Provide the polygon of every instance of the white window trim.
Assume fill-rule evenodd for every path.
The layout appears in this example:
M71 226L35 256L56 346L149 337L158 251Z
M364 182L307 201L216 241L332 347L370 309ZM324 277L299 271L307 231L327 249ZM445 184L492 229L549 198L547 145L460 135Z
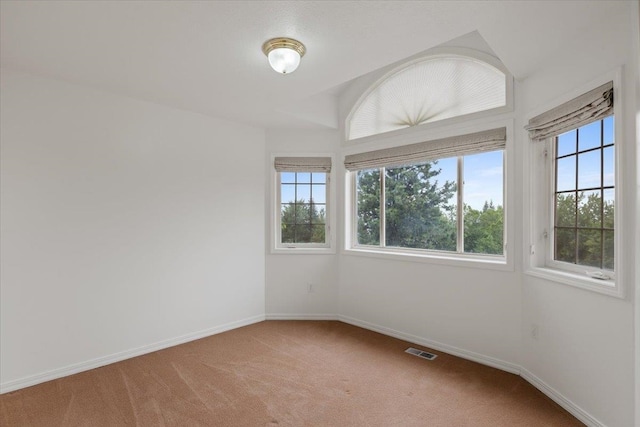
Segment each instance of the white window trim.
M270 209L271 213L270 218L270 254L336 254L335 222L336 213L334 197L335 193L335 183L336 165L334 153L316 153L280 152L278 153L272 153L270 157ZM279 175L274 166L275 157L331 157L332 161L332 165L331 172L327 173L326 198L326 244L311 243L281 244L281 237L280 210L281 189Z
M625 149L623 120L624 92L621 88L622 68L603 76L561 97L528 115L525 121L566 102L584 93L609 81L613 81L614 93L614 114L615 168L615 247L614 251L615 263L615 274L602 269L603 273L611 277L608 281L589 277L589 273L601 270L591 267L574 265L553 260L553 236L552 232L554 184L552 149L553 137L543 142L535 142L530 140L527 132L523 130L523 140L528 146L528 161L524 162L529 171L524 173L529 179L528 194L525 198L525 223L529 231L524 240L525 244L523 252L526 275L536 277L619 298L625 297L622 277L624 273L623 241L624 237L622 232L625 222L622 196L624 183L622 177L625 172L622 167Z
M413 143L419 140L444 138L498 128L505 127L507 139L504 154L503 190L504 228L504 240L505 248L503 256L405 248L356 245L357 239L355 195L355 172L345 171L345 215L344 219L345 229L345 242L340 253L350 255L465 267L484 268L493 270L514 271L513 238L515 232L510 215L514 211L515 187L509 184L515 182L513 150L514 121L511 114L507 117L503 117L492 121L480 120L471 124L462 118L453 118L454 124L444 127L439 123L433 127L428 124L408 129L414 132L406 133L404 139L397 132L392 138L385 138L380 135L375 135L375 140L368 144L347 148L343 154L351 154Z

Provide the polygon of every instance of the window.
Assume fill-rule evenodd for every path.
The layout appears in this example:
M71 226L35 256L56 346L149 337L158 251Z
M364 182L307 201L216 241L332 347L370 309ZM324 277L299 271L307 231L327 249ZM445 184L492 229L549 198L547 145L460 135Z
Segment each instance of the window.
M280 204L281 244L326 244L326 189L327 173L295 172L280 172L280 191L281 197Z
M507 257L505 196L507 129L511 122L502 117L492 121L498 128L486 130L489 125L479 123L479 118L511 111L511 95L512 81L504 66L495 58L466 50L458 50L411 61L387 75L370 87L356 103L345 123L346 139L356 144L345 157L345 165L351 185L347 192L348 223L345 249L364 256L405 257L409 259L455 265L484 263L489 269L513 269L512 257ZM358 145L388 148L357 152ZM440 134L453 135L442 139L428 139L434 131ZM460 128L479 131L461 135Z
M353 176L352 200L354 214L352 227L354 233L350 247L394 252L405 251L427 254L431 251L504 257L504 148L506 141L506 128L493 130L395 148L347 156L344 163Z
M555 137L553 142L554 154L555 178L553 231L553 260L583 266L614 271L614 232L615 200L614 169L614 116L609 116Z
M330 244L328 200L329 196L331 161L331 157L276 157L274 163L276 174L276 198L275 247L283 249L310 248L328 248Z
M372 87L357 105L347 123L347 139L351 140L474 113L507 106L507 79L506 74L494 66L474 58L457 55L442 55L429 57L410 63Z
M616 224L620 223L616 193L616 138L614 106L614 84L610 81L531 119L526 127L532 142L532 173L533 187L531 213L532 234L530 247L531 267L526 273L611 295L622 296L622 290L616 283L616 272L619 268L619 256L616 245L621 233ZM538 149L544 155L535 156Z

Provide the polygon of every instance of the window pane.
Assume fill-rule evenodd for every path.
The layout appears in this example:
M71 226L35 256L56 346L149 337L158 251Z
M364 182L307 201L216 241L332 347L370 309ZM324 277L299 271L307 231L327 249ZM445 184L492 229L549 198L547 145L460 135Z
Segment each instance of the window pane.
M298 172L297 175L297 183L310 183L311 181L311 173L305 172Z
M603 186L613 186L615 181L615 173L614 146L610 146L603 149Z
M599 147L601 144L601 122L599 120L581 127L578 130L578 147L579 151L581 151L592 148Z
M293 172L281 172L280 175L281 179L281 183L295 183L295 175L297 175Z
M604 245L603 264L603 268L610 270L614 270L614 232L604 230Z
M466 156L464 158L464 252L490 254L503 254L503 224L504 220L503 203L503 151L496 151Z
M570 156L565 158L559 159L557 161L556 191L560 191L575 190L576 182L576 156Z
M576 223L576 214L575 193L571 192L572 193L561 193L556 195L555 217L556 225L561 226L575 227Z
M312 173L312 182L317 184L318 183L326 183L326 173Z
M298 202L309 202L311 198L311 186L308 184L304 185L298 184L297 187L297 194L296 198Z
M576 247L576 229L562 229L556 229L555 238L555 259L563 262L576 263L576 257L575 253Z
M602 214L601 216L602 203L602 199L600 190L596 190L594 191L590 191L580 192L578 198L578 227L601 228Z
M326 173L297 172L280 172L280 201L281 243L325 243L326 202ZM316 180L317 184L311 184L312 175ZM323 230L317 232L316 228Z
M295 226L295 238L294 243L307 243L311 242L311 227L306 224L300 224Z
M326 203L326 188L325 184L313 184L311 187L311 199L316 203Z
M614 144L614 123L613 116L609 116L603 120L603 145Z
M607 189L603 191L604 196L603 201L604 204L603 209L603 227L608 228L614 228L615 206L615 189Z
M592 267L601 268L602 262L601 230L578 230L578 264Z
M591 152L583 153L578 155L578 189L584 189L597 187L601 186L601 150L596 150Z
M577 148L577 142L576 138L577 134L577 130L573 130L560 135L559 134L557 141L557 157L563 156L568 154L575 153Z
M295 225L287 224L282 223L281 228L281 239L282 243L294 243L295 241Z
M295 200L295 184L282 184L281 187L281 202L284 203L294 202Z
M506 105L506 82L505 75L497 69L470 58L452 57L428 58L408 66L388 77L373 88L357 107L348 123L350 140L358 138L413 126L490 109Z
M577 129L578 146L580 150L589 150L577 154L577 169L569 160L575 161L575 154L565 158L556 159L557 173L557 190L555 196L556 201L554 222L555 228L555 250L554 259L584 266L599 268L613 268L613 247L615 202L614 149L612 145L604 148L599 141L606 139L608 144L613 144L613 115ZM561 191L570 187L571 173L578 182L576 191Z
M386 246L455 251L457 231L456 222L456 192L457 158L449 158L417 165L386 169L385 184Z
M324 204L315 204L315 203L310 206L311 210L312 208L310 220L312 224L317 225L324 225L326 217L325 218L326 213L326 209Z
M311 228L311 242L316 243L324 243L325 241L325 226L323 225L313 225Z
M367 245L380 245L380 173L379 169L366 170L358 171L356 176L357 208L357 238L358 244Z
M281 206L281 224L296 224L296 207L295 203L282 203Z
M464 201L465 205L469 205L476 209L482 209L486 203L496 206L503 206L503 151L496 151L484 153L469 155L464 157Z

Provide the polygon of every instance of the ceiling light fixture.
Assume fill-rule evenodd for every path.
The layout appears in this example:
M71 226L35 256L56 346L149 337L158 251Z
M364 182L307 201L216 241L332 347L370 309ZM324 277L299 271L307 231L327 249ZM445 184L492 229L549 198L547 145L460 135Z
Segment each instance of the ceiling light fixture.
M269 63L276 72L283 74L288 74L296 70L300 63L301 57L305 55L306 50L305 46L300 42L294 39L283 37L279 37L268 40L262 46L263 53L268 57Z

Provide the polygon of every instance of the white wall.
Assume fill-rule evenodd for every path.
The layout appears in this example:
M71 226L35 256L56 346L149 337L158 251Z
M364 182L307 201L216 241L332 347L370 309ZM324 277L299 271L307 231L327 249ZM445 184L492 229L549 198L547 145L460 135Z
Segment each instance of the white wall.
M636 231L640 226L636 200L638 196L638 160L635 124L638 105L634 96L638 77L637 48L629 34L637 34L638 4L629 1L627 14L602 23L603 31L590 31L573 41L570 51L561 52L536 73L516 82L515 143L509 153L515 161L511 166L518 172L508 182L523 190L507 194L516 204L508 218L515 226L515 266L515 271L494 271L357 256L346 253L340 256L339 316L344 320L446 350L517 371L589 424L626 427L634 425L634 408L640 400L634 393L634 292L638 285ZM528 138L523 128L526 116L535 110L609 72L624 65L624 92L618 101L624 103L624 116L617 119L624 128L623 182L619 208L625 210L623 252L625 299L619 299L528 276L522 264L525 254L522 238L528 235L528 222L523 222L528 204L524 171L532 160L528 158ZM356 82L347 89L340 102L341 115L345 118L358 95L367 87L369 80ZM531 335L532 325L538 325L539 336L535 340Z
M640 256L640 150L638 146L640 143L640 112L636 112L635 120L636 130L635 128L636 151L635 163L636 167L636 177L635 232L636 236L635 255L635 272L636 276L635 297L634 310L635 308L635 407L635 419L636 425L640 424L640 281L637 276L640 272L638 265L638 259ZM636 3L635 10L630 14L633 22L632 52L640 52L640 4ZM640 55L636 55L635 61L635 100L636 110L640 110Z
M266 224L266 313L269 318L334 318L337 312L338 290L338 261L336 253L330 254L272 254L270 250L271 240L268 233L273 233L273 227L270 222L271 218L272 200L267 199ZM272 174L271 155L290 153L297 155L303 155L308 153L321 154L335 154L339 147L341 141L337 130L268 130L266 136L267 143L266 192L269 199L272 195ZM307 283L313 284L313 292L308 292ZM331 201L340 201L340 194L331 198ZM339 218L332 218L334 228ZM333 169L339 169L338 165L333 164ZM332 209L334 213L342 211L338 209Z
M2 226L1 303L1 380L4 391L101 364L264 318L264 131L254 128L97 91L53 80L39 78L3 69L1 87Z
M623 150L621 193L617 201L626 218L625 223L616 225L623 228L623 253L619 254L623 263L623 285L627 291L625 300L603 295L524 275L523 287L523 352L522 365L527 375L532 374L557 395L561 396L587 414L587 421L593 424L601 423L611 427L634 426L634 291L637 281L635 269L637 262L636 243L634 239L638 218L636 210L637 178L635 119L638 110L634 97L637 74L637 55L630 36L637 25L637 6L629 2L629 15L614 22L602 22L605 32L588 32L579 40L574 40L572 51L562 53L538 72L523 81L520 99L523 114L529 114L560 97L585 85L624 64L623 92L617 101L622 104L625 114L616 116L616 126L623 126L624 139L616 142L619 150ZM530 329L533 324L539 325L539 338L533 339Z
M353 255L344 255L340 261L340 313L347 321L396 335L405 337L411 341L498 366L507 370L514 370L519 360L520 326L520 290L519 275L512 272L466 268L416 262L369 258Z

